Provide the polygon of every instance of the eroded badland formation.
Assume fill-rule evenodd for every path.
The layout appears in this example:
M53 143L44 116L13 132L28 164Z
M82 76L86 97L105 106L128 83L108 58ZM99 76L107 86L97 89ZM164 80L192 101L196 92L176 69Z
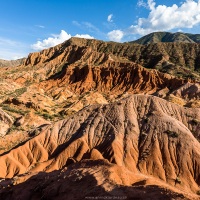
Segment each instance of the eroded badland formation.
M0 61L0 199L6 200L15 199L25 200L32 199L63 199L68 200L101 197L132 199L200 199L200 75L200 36L188 34L153 33L134 42L126 43L118 43L76 38L72 38L57 46L35 53L31 53L27 58L14 61Z

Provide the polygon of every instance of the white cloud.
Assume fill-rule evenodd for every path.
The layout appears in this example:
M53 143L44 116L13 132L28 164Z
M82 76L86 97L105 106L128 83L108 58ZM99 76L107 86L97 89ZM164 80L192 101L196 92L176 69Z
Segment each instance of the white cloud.
M147 8L148 7L147 3L142 0L138 0L137 5L139 7L143 7Z
M148 3L147 3L150 9L150 10L154 10L156 5L155 1L153 0L148 0Z
M35 44L31 45L31 48L35 50L40 50L54 46L65 41L66 40L68 40L72 36L63 30L60 31L62 32L58 35L51 35L54 37L50 37L47 39L42 40L44 41L37 41Z
M54 37L50 37L41 41L37 41L35 44L31 45L31 48L34 50L41 50L47 48L52 47L65 41L66 40L70 39L72 37L71 34L69 34L63 30L61 30L60 34L56 35L55 34L51 35ZM93 37L87 34L77 34L73 37L77 37L84 38L93 39Z
M123 31L119 30L114 30L110 32L107 34L107 35L109 39L109 40L113 41L120 42L124 35Z
M72 20L72 24L78 27L81 27L81 25L78 21L74 20L73 22Z
M113 14L109 14L111 15L108 15L107 20L109 22L113 22L112 17L113 19Z
M20 55L16 55L11 58L14 60L16 60L26 57L27 55L26 56L22 55L24 56Z
M35 25L36 27L44 29L45 27L46 26L40 25Z
M83 38L90 39L94 39L94 37L93 37L88 34L77 34L73 37Z
M200 0L197 1L193 0L188 0L184 1L179 7L177 4L173 4L173 5L168 7L165 5L160 5L156 6L156 2L153 0L148 0L147 3L148 7L150 10L150 12L147 18L139 18L137 24L135 25L131 25L129 29L129 34L138 34L143 35L147 34L151 32L160 31L167 31L175 29L188 28L192 28L196 25L200 23ZM139 1L141 6L143 1Z

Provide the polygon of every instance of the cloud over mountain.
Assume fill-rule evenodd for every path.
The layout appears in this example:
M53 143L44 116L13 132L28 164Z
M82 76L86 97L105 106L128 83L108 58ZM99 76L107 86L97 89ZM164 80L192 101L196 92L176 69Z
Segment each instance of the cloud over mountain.
M41 41L37 41L35 44L31 45L31 48L34 50L40 50L55 46L56 45L61 43L65 41L66 40L70 39L72 36L72 35L67 33L66 31L62 30L61 30L60 34L56 35L58 34L52 34L52 37L50 37ZM77 34L73 37L85 38L89 39L93 39L93 37L87 34Z
M120 42L124 35L123 31L119 30L112 30L114 31L110 31L108 34L108 36L109 40L113 41Z
M135 34L144 35L152 32L161 31L168 31L176 29L179 30L185 28L192 28L197 25L200 24L200 0L196 1L197 0L187 0L181 3L180 6L176 4L171 5L173 6L160 5L156 5L156 1L154 0L149 0L146 2L142 0L139 0L137 4L140 7L144 7L145 9L149 9L149 13L147 17L147 18L142 17L137 20L137 23L130 26L127 29L123 30L115 30L111 31L107 34L109 39L115 41L121 41L122 38L126 35L130 35Z
M150 12L147 18L139 18L137 24L135 25L131 25L129 29L130 33L143 35L154 31L165 31L174 29L185 28L191 28L200 23L200 1L188 0L184 1L179 7L176 3L171 6L161 5L156 6L156 2L153 0L148 0L147 4L149 9L150 9ZM142 0L143 4L142 5L144 5L144 3ZM141 2L140 3L139 5L141 5Z

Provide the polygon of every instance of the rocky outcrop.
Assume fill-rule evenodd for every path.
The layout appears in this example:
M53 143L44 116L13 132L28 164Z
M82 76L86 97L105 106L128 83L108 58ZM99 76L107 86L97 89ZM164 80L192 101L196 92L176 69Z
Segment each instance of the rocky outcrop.
M61 87L66 86L69 90L79 94L90 91L97 91L105 93L116 94L122 94L126 92L133 93L145 93L152 94L159 90L167 87L172 91L183 85L185 81L166 74L161 73L156 70L150 70L146 69L139 65L134 63L117 62L113 61L108 61L103 64L96 66L87 65L83 67L76 66L72 65L69 66L61 72L60 76L54 76L50 79L39 84L39 87L47 91L57 87Z
M8 130L13 123L13 121L12 117L11 117L5 112L1 109L0 110L0 136L1 136L5 135Z
M187 83L185 84L173 92L173 94L179 97L186 99L194 99L199 100L200 98L200 85L197 83L193 84L189 83Z
M197 200L199 195L190 195L187 193L181 194L181 191L166 185L165 187L162 186L163 182L153 178L140 174L136 174L131 172L124 167L109 163L106 159L99 160L85 160L71 165L60 170L49 173L42 172L34 175L31 178L29 174L21 176L17 176L13 179L9 180L4 180L0 182L0 187L5 188L0 191L0 199L7 199L8 193L11 200L23 199L45 199L50 199L63 200L100 198L105 199L125 199L129 200L136 199L142 200L157 199L163 199L167 200L176 199L190 199Z
M0 78L1 82L0 97L2 108L8 111L15 120L0 109L0 133L2 137L0 144L0 199L64 199L83 199L94 194L110 195L123 194L131 199L171 199L198 198L200 181L200 123L199 82L199 66L200 44L194 43L157 43L144 45L129 43L118 43L76 38L72 38L64 43L42 51L30 54L23 64L14 68L8 67L0 68ZM179 40L183 37L177 34L175 40ZM20 193L22 187L26 192ZM188 106L193 108L182 107ZM9 134L5 135L8 130Z
M199 109L191 109L182 107L168 102L157 97L145 95L134 95L109 105L99 106L99 105L88 107L66 119L44 127L39 134L19 147L0 157L0 176L3 178L11 178L16 175L28 172L35 172L44 171L49 172L60 169L68 165L68 159L73 159L78 162L84 159L94 159L102 158L106 159L111 163L124 167L133 173L140 173L148 176L152 176L174 187L184 191L196 193L198 190L200 171L200 145L197 139L199 138L200 114Z
M56 67L66 64L74 63L79 61L79 64L83 65L84 63L98 65L103 62L105 57L114 56L115 58L128 60L128 61L137 63L147 68L154 68L159 70L163 70L166 65L170 65L174 66L172 70L176 75L177 71L181 75L189 78L193 77L198 79L199 77L198 71L199 65L200 43L157 43L145 45L136 44L132 43L123 43L106 42L95 40L84 39L76 38L71 38L71 39L61 44L51 48L42 51L37 53L33 53L29 55L25 62L25 66L43 65L47 68L49 66L53 67L52 71L56 71Z

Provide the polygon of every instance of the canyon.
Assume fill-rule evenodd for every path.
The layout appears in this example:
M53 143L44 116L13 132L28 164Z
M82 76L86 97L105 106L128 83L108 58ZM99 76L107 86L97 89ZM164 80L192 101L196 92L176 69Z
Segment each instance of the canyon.
M0 199L82 199L97 196L119 197L127 199L199 199L200 191L200 86L200 44L197 36L185 35L182 41L183 36L155 33L153 36L149 35L139 41L122 43L108 42L92 39L72 38L59 45L34 53L30 53L28 57L16 62L3 62L0 72ZM166 41L166 38L179 38L172 41ZM164 38L160 40L156 39L158 35Z

